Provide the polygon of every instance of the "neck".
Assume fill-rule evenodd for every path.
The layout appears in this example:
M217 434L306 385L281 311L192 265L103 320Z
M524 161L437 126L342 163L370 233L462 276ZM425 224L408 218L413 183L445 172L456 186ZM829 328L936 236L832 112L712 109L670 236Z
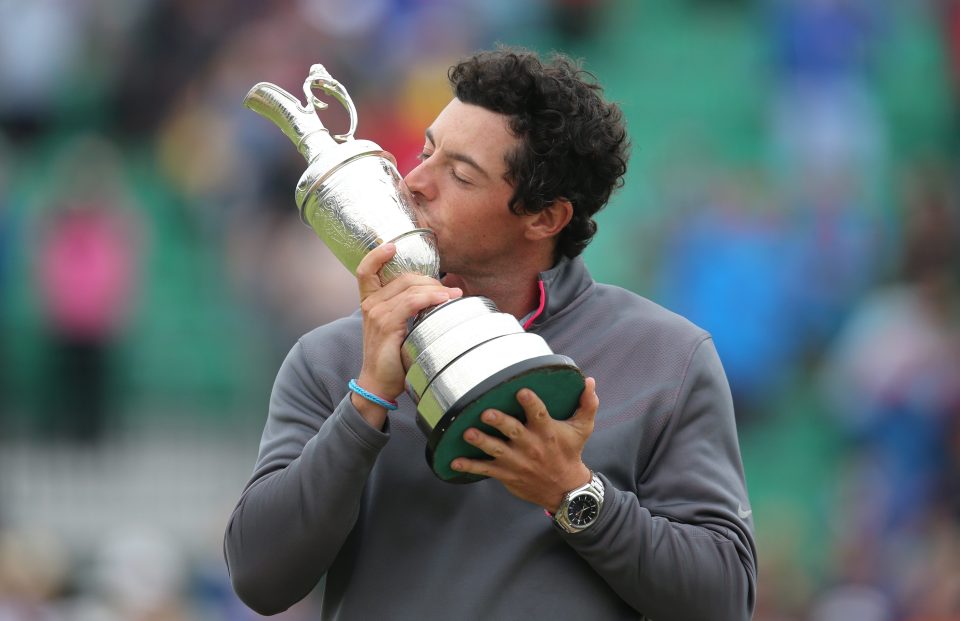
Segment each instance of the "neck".
M447 274L443 280L444 285L462 288L465 296L474 295L481 295L493 301L501 312L508 313L520 320L540 305L540 293L538 285L539 274L552 266L552 256L551 259L523 269L506 269L499 273Z
M530 243L517 248L515 252L498 256L481 264L470 264L459 270L453 269L444 276L443 283L447 286L461 288L465 296L476 295L483 296L493 301L501 312L508 313L520 320L539 306L540 294L538 283L539 274L554 266L555 243Z
M501 312L509 313L519 320L539 305L539 291L536 284L538 273L526 273L522 275L483 277L466 277L454 274L447 274L443 281L445 285L458 287L462 289L465 296L474 295L480 295L488 298L493 301Z

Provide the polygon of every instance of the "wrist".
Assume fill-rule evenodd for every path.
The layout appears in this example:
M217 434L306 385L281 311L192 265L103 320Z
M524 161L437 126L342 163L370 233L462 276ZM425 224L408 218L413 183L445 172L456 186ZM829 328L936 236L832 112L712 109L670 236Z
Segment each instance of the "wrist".
M352 404L366 422L376 429L383 429L387 416L387 410L380 406L365 399L359 395L351 392L350 396Z
M551 501L548 506L543 507L551 515L555 514L567 493L585 485L591 481L593 475L590 469L581 461L576 468L571 469L571 473L558 482L559 491Z
M365 390L387 401L396 401L403 388L399 391L377 380L373 374L362 369L360 374L356 379L356 383Z
M387 416L388 411L397 409L396 401L385 399L367 389L357 380L350 380L348 387L351 392L350 396L352 404L366 422L376 429L383 429Z

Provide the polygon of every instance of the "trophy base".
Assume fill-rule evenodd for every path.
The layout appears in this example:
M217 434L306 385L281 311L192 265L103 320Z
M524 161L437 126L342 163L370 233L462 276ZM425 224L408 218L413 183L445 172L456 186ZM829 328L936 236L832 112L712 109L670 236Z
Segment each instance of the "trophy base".
M490 459L482 450L467 443L462 437L467 428L474 427L490 435L504 437L497 430L481 421L480 416L486 409L496 409L525 422L525 413L516 399L516 393L523 388L530 388L543 401L552 418L564 421L576 411L585 384L583 375L570 358L561 355L549 354L527 359L500 370L472 388L453 404L432 429L423 429L427 434L426 460L438 478L451 483L472 483L488 477L451 470L450 465L455 458ZM425 422L418 416L418 422L425 426Z

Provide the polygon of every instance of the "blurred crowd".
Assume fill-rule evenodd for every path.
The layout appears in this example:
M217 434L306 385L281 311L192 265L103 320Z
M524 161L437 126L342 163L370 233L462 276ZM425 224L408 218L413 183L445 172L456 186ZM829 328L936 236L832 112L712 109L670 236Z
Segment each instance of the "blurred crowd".
M356 308L355 283L294 212L293 189L306 164L284 135L240 104L252 84L268 80L298 95L310 64L321 62L348 89L359 110L358 134L394 153L402 174L414 167L425 128L450 97L445 69L460 56L501 42L580 56L625 110L634 153L626 187L599 217L600 231L586 258L596 278L626 286L692 319L713 333L734 392L758 534L761 567L757 621L960 621L960 0L656 0L437 1L433 0L133 0L0 0L0 362L0 443L92 452L119 440L116 431L204 417L210 443L230 433L247 440L251 466L275 368L299 334ZM0 620L228 620L254 618L231 594L220 558L197 555L156 524L137 524L79 541L26 521L9 502L0 472ZM320 118L335 132L347 127L347 113L334 104ZM315 601L307 600L283 619L315 618ZM715 75L744 79L722 90Z

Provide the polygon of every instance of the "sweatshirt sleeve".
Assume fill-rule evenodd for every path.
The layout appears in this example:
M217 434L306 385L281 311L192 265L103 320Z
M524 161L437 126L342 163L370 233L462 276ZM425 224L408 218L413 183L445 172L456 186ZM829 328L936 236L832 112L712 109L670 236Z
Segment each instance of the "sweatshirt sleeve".
M600 472L605 486L605 503L600 517L593 527L581 533L562 535L626 602L649 618L695 620L741 620L750 619L755 601L756 573L756 551L729 387L711 338L705 338L695 348L680 388L670 421L658 439L652 458L638 473L637 493L614 488Z
M312 372L301 342L290 351L279 372L271 394L268 419L261 440L258 459L252 476L228 522L224 542L225 557L235 591L246 605L264 615L283 611L306 596L314 588L330 566L357 519L364 485L377 458L388 438L387 429L377 431L366 422L352 404L348 394L335 402Z

